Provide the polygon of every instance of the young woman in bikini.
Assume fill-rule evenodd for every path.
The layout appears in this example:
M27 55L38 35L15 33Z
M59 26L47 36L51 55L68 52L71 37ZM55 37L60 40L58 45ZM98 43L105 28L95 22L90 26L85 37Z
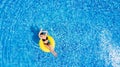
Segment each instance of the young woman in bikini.
M47 35L48 35L48 32L46 31L44 31L41 29L38 35L41 40L42 38L42 40L44 44L50 51L55 57L57 57L57 53L55 52L53 48L50 44L50 40L49 42Z

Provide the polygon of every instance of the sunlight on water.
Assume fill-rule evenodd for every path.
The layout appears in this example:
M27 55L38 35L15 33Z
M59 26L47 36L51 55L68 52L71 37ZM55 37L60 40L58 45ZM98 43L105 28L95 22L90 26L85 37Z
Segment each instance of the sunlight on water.
M109 67L107 66L112 65L114 67L120 67L120 47L114 45L114 42L113 44L111 37L112 39L112 37L111 33L107 30L103 30L101 34L100 33L101 38L100 36L101 42L100 46L102 51L101 52L101 58L106 61L105 62L106 65L104 66Z
M109 47L109 51L111 51L109 53L110 59L112 63L111 63L113 67L120 67L120 47L116 48L118 47L111 47L113 46Z

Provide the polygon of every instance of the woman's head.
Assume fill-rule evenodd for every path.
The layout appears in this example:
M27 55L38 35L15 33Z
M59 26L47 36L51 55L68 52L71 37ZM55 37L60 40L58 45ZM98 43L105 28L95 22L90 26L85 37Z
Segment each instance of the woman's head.
M46 33L42 32L41 31L40 36L41 38L45 38L46 37Z

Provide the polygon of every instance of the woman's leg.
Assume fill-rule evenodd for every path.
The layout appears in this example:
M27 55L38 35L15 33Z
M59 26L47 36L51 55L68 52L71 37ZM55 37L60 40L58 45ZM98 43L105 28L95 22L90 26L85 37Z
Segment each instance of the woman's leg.
M50 51L56 58L57 54L58 53L56 53L51 45L46 45L47 47Z

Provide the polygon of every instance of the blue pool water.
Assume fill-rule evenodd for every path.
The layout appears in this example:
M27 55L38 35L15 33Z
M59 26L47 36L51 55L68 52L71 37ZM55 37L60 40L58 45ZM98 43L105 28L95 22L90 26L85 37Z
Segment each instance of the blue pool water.
M120 0L0 0L0 63L1 67L120 67L120 14ZM38 42L39 42L38 33L41 28L48 31L51 36L55 39L56 45L55 50L58 54L58 57L56 58L50 53L46 53L42 51L39 47Z

